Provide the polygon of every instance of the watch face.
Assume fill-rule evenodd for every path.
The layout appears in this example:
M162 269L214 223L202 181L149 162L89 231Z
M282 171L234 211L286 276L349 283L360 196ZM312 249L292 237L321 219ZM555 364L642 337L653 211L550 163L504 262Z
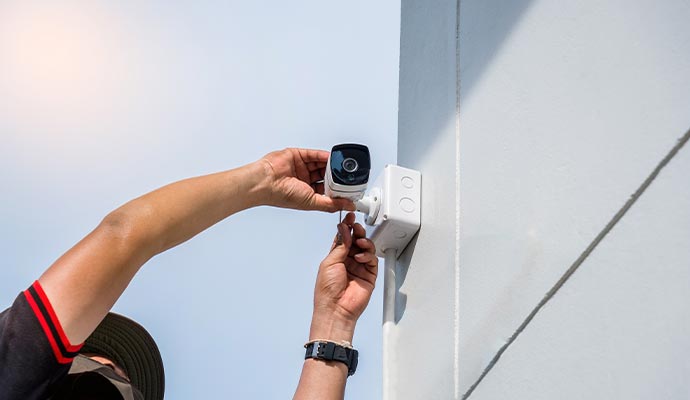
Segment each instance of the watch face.
M369 150L366 146L357 144L342 144L334 146L331 152L330 167L334 182L343 185L353 186L367 184L371 165Z

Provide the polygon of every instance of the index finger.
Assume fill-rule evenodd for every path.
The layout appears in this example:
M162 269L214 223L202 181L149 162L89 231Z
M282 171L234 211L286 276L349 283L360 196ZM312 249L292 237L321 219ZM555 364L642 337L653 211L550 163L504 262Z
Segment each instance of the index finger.
M330 155L328 151L323 150L311 149L296 149L298 152L301 158L305 163L320 162L327 162Z

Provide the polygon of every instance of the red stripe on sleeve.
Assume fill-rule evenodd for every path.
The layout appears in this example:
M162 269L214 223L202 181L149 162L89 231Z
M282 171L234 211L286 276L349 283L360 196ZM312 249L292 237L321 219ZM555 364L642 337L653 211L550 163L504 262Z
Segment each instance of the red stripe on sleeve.
M72 362L73 358L67 358L62 355L56 341L51 332L47 322L46 321L36 303L30 293L26 290L24 294L28 303L32 309L40 324L48 340L56 358L59 364L67 364Z
M33 285L32 285L38 294L42 303L45 307L53 324L58 332L59 338L67 351L72 352L76 352L80 350L83 344L76 345L72 345L66 335L58 319L50 302L38 280L36 280Z

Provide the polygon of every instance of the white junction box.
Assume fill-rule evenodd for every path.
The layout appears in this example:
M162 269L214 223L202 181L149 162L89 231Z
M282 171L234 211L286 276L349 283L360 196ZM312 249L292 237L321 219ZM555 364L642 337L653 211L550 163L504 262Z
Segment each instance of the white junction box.
M396 249L396 259L402 252L419 229L421 221L421 172L414 170L390 164L385 166L383 172L375 181L368 194L372 205L367 219L368 229L368 235L375 244L378 256L383 257L386 250Z

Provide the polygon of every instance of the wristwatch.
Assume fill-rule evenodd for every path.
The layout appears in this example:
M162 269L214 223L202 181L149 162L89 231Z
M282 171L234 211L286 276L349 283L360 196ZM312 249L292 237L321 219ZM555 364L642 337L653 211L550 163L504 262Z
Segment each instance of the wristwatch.
M358 362L358 351L352 348L348 348L333 342L323 341L315 341L305 344L306 349L305 360L311 358L328 361L338 361L347 365L348 369L348 376L352 376L356 370Z

